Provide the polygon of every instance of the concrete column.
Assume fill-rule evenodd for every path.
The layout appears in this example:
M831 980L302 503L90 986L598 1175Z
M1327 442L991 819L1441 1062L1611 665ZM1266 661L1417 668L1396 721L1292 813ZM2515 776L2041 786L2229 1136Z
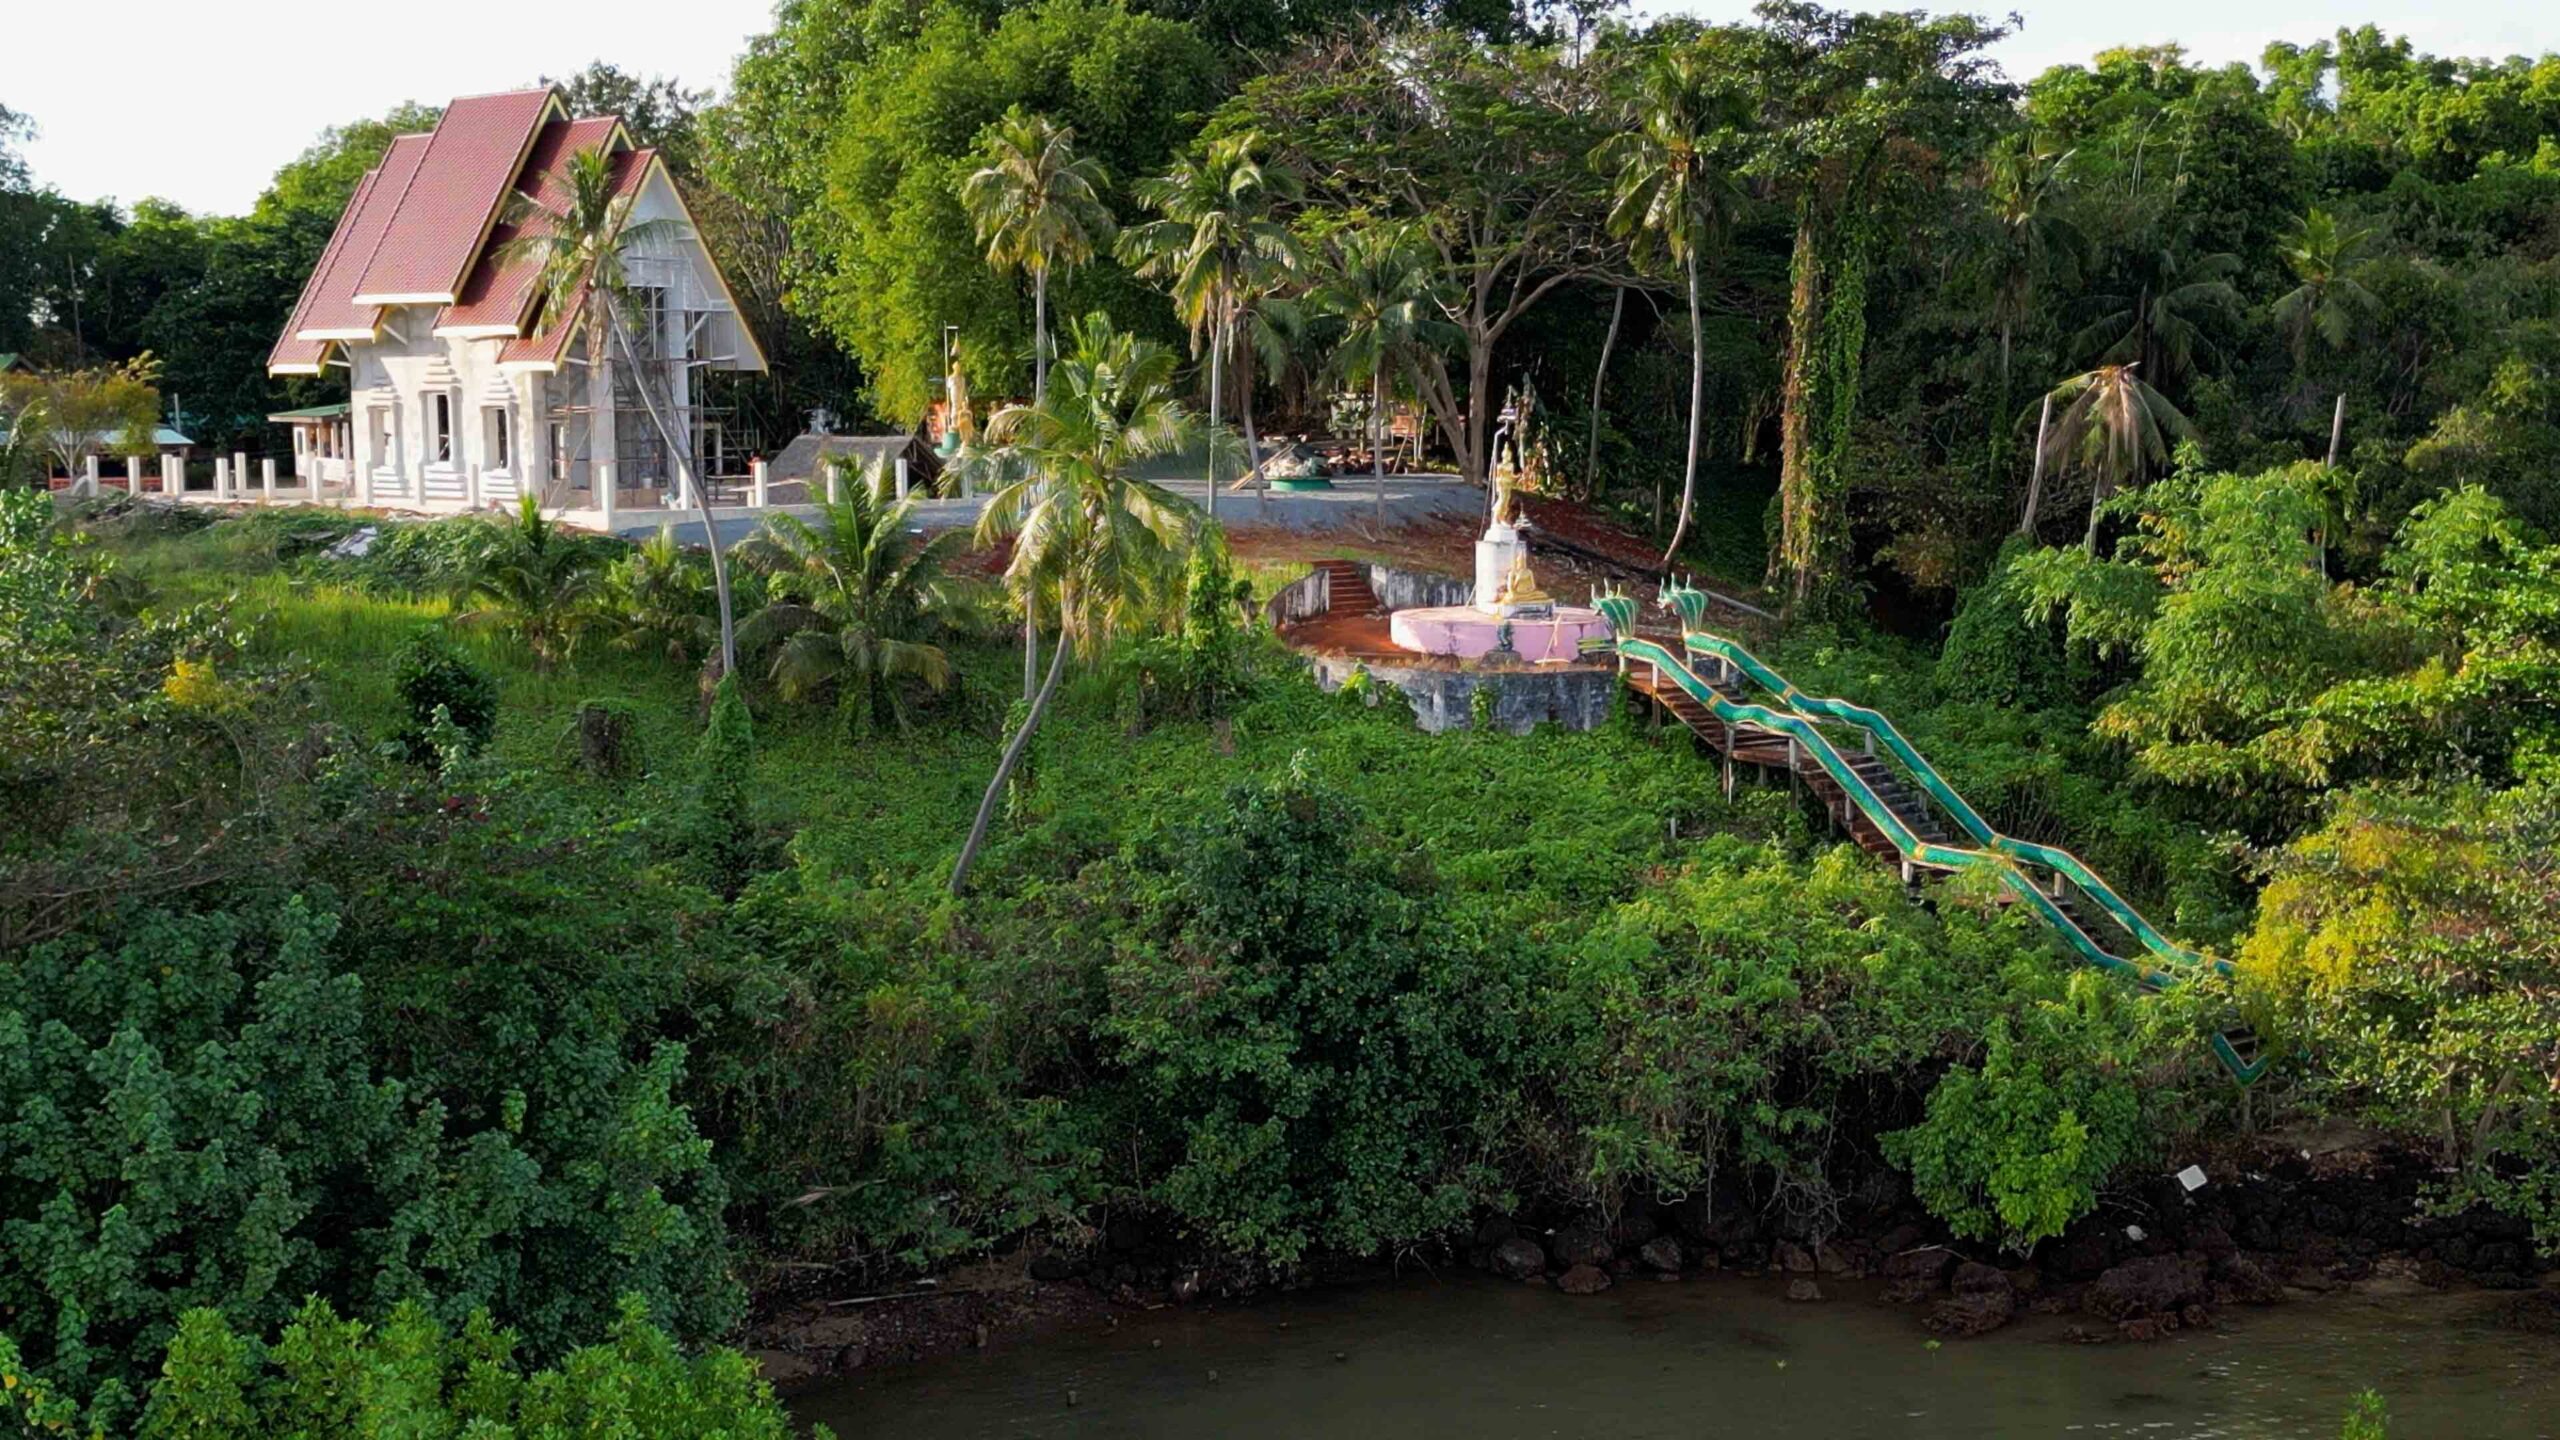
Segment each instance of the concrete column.
M125 459L125 471L126 489L129 495L138 497L144 492L141 477L141 460L139 456L127 455ZM92 485L92 494L96 494L96 487Z
M767 508L769 504L769 466L766 460L760 457L751 460L750 504L752 508Z
M909 469L907 457L901 455L894 458L895 495L898 500L903 501L909 498Z
M481 508L483 501L482 467L476 462L469 465L466 470L466 507L475 511Z
M98 455L83 456L83 467L80 475L75 478L75 493L84 493L92 498L100 493L100 464Z
M227 463L223 457L216 455L212 460L212 496L217 501L221 500L226 492L226 471Z
M841 463L821 460L825 467L827 500L831 503L841 503L844 499L844 491Z
M183 491L183 459L173 455L163 455L160 460L160 481L163 494L174 498Z
M611 461L590 460L591 486L600 518L600 528L609 532L613 530L617 482Z
M232 491L230 498L236 500L245 498L249 487L249 473L246 454L235 451L232 458L232 467L230 472Z
M273 504L275 500L277 473L276 461L271 457L262 457L260 465L261 499L262 503Z

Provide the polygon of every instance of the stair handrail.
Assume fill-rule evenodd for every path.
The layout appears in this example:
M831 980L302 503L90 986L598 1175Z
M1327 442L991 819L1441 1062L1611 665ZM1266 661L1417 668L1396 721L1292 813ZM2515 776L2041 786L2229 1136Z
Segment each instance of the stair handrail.
M2030 905L2085 962L2130 976L2146 986L2161 988L2177 982L2174 973L2146 968L2103 947L2024 874L2014 861L1990 851L1920 839L1808 719L1799 714L1724 697L1677 656L1656 642L1622 635L1616 645L1624 658L1648 664L1726 724L1753 724L1796 740L1908 863L1952 871L1987 868Z
M1724 659L1794 710L1827 715L1872 734L1978 844L2021 862L2037 865L2067 877L2149 951L2174 964L2230 975L2230 962L2204 955L2165 936L2093 869L2068 850L1996 832L1884 714L1841 698L1808 696L1740 644L1712 632L1687 627L1683 635L1683 649Z

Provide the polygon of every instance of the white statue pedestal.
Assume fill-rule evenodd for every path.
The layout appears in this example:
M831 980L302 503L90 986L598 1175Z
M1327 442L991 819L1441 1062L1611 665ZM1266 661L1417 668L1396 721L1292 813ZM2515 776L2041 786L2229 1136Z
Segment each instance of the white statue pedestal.
M1489 614L1501 613L1500 598L1514 569L1526 550L1526 545L1513 526L1496 521L1475 544L1475 574L1473 601L1475 608Z

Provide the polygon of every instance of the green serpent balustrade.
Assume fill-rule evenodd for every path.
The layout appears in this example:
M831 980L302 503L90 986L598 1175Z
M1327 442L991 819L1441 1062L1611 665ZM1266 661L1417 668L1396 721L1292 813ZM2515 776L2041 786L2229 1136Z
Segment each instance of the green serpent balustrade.
M1683 655L1635 634L1637 601L1623 593L1597 596L1593 602L1608 621L1622 662L1642 663L1728 727L1748 725L1785 737L1832 782L1899 854L1905 866L1952 872L1988 869L2008 891L2030 907L2077 958L2153 989L2167 988L2205 969L2226 974L2229 967L2168 941L2086 865L2064 851L1998 835L1881 714L1842 701L1805 697L1745 649L1701 629L1705 598L1700 592L1675 586L1665 591L1663 603L1681 614L1684 634ZM1956 819L1978 848L1939 843L1921 838L1816 726L1814 714L1858 726L1903 762L1923 789ZM2144 964L2111 952L2035 881L2024 866L2037 865L2069 878L2167 965ZM1783 710L1735 698L1697 674L1687 661L1690 653L1709 655L1743 673L1787 705ZM2244 1030L2213 1035L2211 1045L2218 1060L2243 1084L2256 1080L2268 1064Z

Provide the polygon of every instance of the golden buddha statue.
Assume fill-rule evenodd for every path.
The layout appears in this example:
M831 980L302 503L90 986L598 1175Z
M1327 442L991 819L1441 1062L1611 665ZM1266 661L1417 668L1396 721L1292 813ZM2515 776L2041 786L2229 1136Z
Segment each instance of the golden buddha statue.
M1551 604L1553 599L1540 588L1529 562L1526 547L1522 546L1515 554L1512 566L1498 598L1498 603L1505 605Z

